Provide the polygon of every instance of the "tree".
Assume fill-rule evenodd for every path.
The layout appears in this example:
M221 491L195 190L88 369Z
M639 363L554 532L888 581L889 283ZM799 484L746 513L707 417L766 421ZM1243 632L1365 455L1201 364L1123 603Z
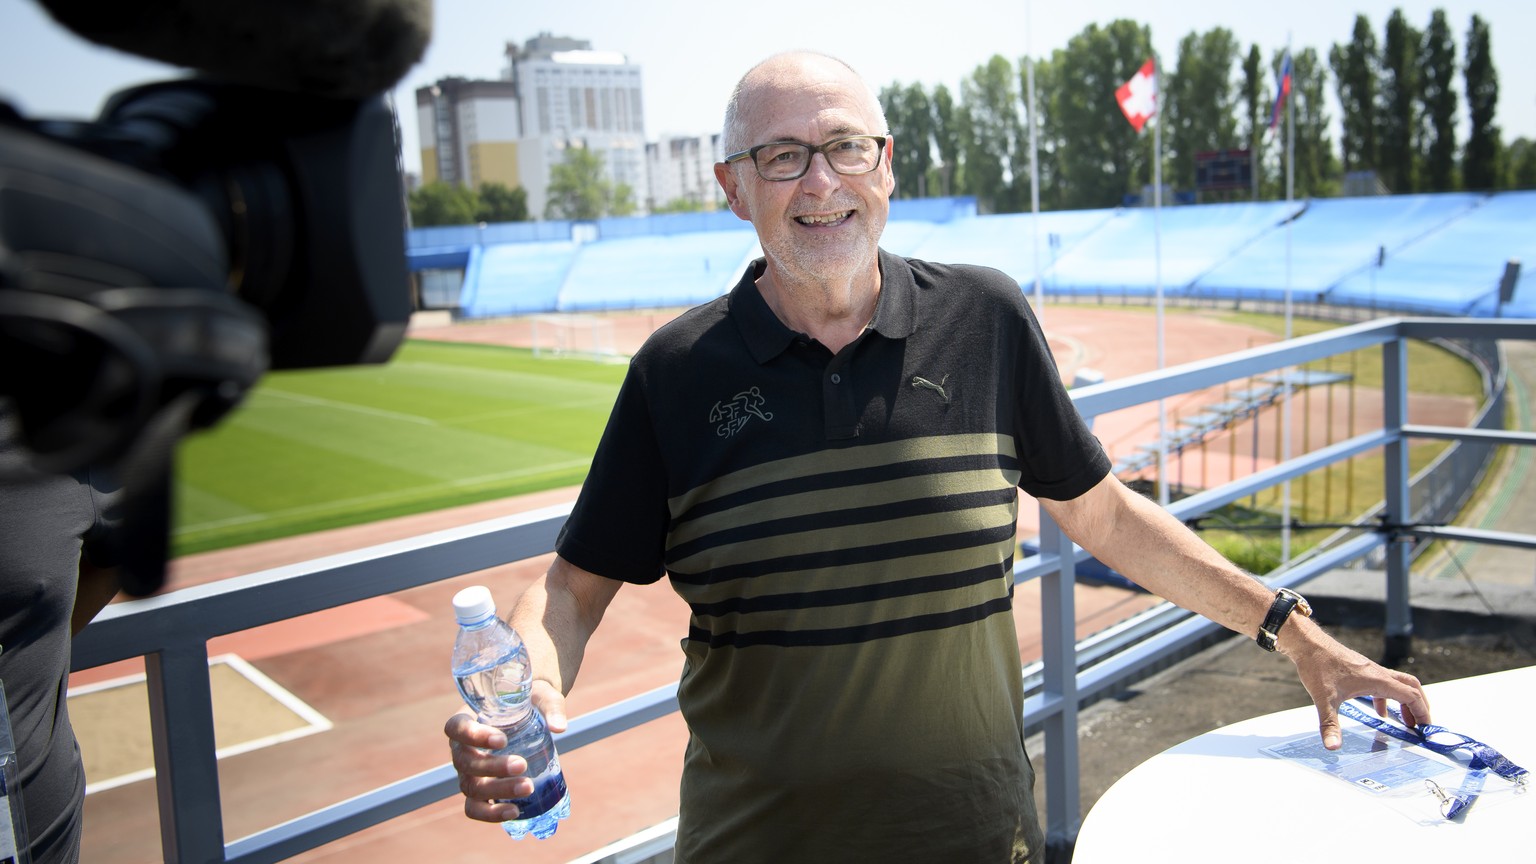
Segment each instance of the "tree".
M1391 192L1406 193L1418 190L1417 156L1422 135L1422 117L1419 98L1421 90L1417 68L1418 46L1422 40L1420 33L1408 23L1401 10L1397 8L1388 20L1382 45L1381 68L1382 75L1378 106L1379 170L1383 181Z
M1508 189L1536 189L1536 143L1521 136L1511 143L1504 163L1506 171L1502 186Z
M1334 45L1329 55L1342 115L1341 148L1343 167L1346 172L1376 169L1379 165L1377 101L1379 60L1375 38L1366 15L1356 15L1351 42L1347 46Z
M1231 78L1239 49L1231 31L1219 27L1202 34L1190 33L1180 40L1174 73L1165 78L1162 87L1163 103L1160 108L1169 168L1167 178L1175 187L1191 190L1195 188L1195 155L1199 152L1234 148L1237 143L1234 91Z
M633 188L627 184L620 183L613 185L606 210L606 215L620 217L633 216L637 210Z
M522 187L510 188L504 184L492 182L483 184L479 188L476 221L489 223L529 221L530 216L528 208L526 191Z
M617 187L606 176L605 161L601 152L581 147L567 147L562 162L551 168L544 218L589 221L608 215L625 215L619 211L633 212L633 207L629 187L621 185Z
M1251 45L1242 67L1241 99L1245 115L1244 136L1250 151L1254 183L1254 198L1262 181L1261 166L1268 113L1265 109L1267 96L1266 80L1261 73L1262 65L1261 52L1257 45Z
M1008 173L1016 146L1019 126L1019 103L1012 66L1007 59L995 54L985 65L977 67L971 76L961 81L961 112L964 120L961 138L962 158L965 165L965 191L976 196L982 212L1004 212L1017 209Z
M1033 61L1036 154L1036 171L1039 181L1039 199L1042 210L1060 209L1063 191L1057 160L1063 144L1052 133L1053 125L1050 113L1050 97L1056 88L1056 73L1050 59L1037 59ZM1030 58L1020 58L1018 66L1021 101L1025 110L1021 120L1020 143L1015 176L1018 183L1029 179L1029 70ZM1031 201L1030 188L1025 184L1021 189L1021 209Z
M1464 76L1470 127L1462 162L1463 183L1466 189L1491 190L1499 185L1500 131L1494 122L1498 93L1498 78L1491 59L1489 26L1474 13L1467 36Z
M1424 174L1421 185L1425 191L1436 192L1452 191L1456 187L1455 178L1457 148L1455 130L1457 95L1454 83L1456 70L1455 43L1443 10L1436 9L1420 43L1418 66L1425 121L1425 139L1420 156Z
M439 181L423 185L409 194L408 203L413 227L474 224L478 222L479 200L473 191L453 183Z
M1292 114L1295 124L1294 168L1295 174L1294 192L1299 198L1318 197L1337 193L1336 160L1329 130L1331 122L1324 109L1327 74L1315 49L1307 48L1292 57Z
M935 87L932 99L933 137L939 160L936 170L938 182L931 185L941 190L943 196L954 195L960 169L960 122L951 92L942 83Z
M692 197L680 197L654 207L649 211L653 214L666 214L693 213L711 211L716 209L709 204Z
M1141 136L1127 123L1115 99L1115 90L1132 76L1152 54L1150 32L1131 20L1119 19L1104 27L1091 23L1053 55L1051 65L1054 71L1048 110L1052 120L1050 136L1062 144L1057 154L1062 190L1060 206L1067 208L1119 206L1127 193L1140 192L1141 185L1151 180L1150 162L1153 135Z
M928 97L921 85L916 83L904 88L898 81L881 90L879 97L893 141L892 169L896 179L896 198L924 197L927 192L927 174L932 162L931 143L933 122Z

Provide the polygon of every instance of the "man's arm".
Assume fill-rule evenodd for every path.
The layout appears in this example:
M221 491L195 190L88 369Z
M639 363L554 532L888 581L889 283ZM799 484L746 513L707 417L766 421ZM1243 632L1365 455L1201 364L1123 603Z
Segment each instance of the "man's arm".
M518 599L508 619L526 644L534 679L531 698L553 732L565 731L567 720L564 697L575 681L587 644L622 583L580 569L557 555L545 576L529 587ZM444 729L465 800L465 815L481 821L499 822L515 817L518 809L514 805L493 803L493 799L512 799L532 794L532 781L524 776L528 766L521 757L491 755L507 742L501 730L477 722L467 708L449 718Z
M1126 487L1111 474L1082 496L1068 501L1040 500L1047 512L1068 536L1103 562L1156 594L1245 636L1256 635L1274 598L1274 591L1226 560L1167 511ZM1355 696L1370 695L1400 702L1405 720L1413 724L1429 722L1429 706L1416 677L1382 667L1339 643L1308 618L1292 614L1279 632L1278 648L1296 664L1299 677L1318 709L1321 738L1328 749L1338 749L1340 739L1337 705ZM1386 701L1377 699L1378 710L1385 713Z
M80 562L75 602L71 618L71 635L77 635L118 594L119 586L116 568L102 568L89 564L83 557Z

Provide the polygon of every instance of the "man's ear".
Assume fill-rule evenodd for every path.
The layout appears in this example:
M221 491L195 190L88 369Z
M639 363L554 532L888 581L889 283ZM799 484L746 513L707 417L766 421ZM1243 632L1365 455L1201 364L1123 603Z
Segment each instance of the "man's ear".
M888 198L894 194L896 186L892 161L894 154L894 137L888 134L886 138L883 165L885 176L886 193Z
M745 221L751 222L750 211L740 197L740 189L738 179L732 166L721 162L713 165L716 179L724 192L730 209L741 219Z

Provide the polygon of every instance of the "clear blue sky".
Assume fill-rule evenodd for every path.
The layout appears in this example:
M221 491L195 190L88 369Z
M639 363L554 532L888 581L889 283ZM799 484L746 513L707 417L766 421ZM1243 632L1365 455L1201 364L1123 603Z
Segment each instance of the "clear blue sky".
M1478 2L1392 2L1388 0L1292 0L1277 3L1129 0L959 0L941 3L906 0L845 4L763 4L688 0L571 0L538 2L499 0L436 0L433 41L424 58L397 86L409 170L419 169L413 90L449 75L494 79L503 67L506 42L520 43L542 31L591 40L595 49L623 52L642 67L648 136L717 132L724 103L736 79L754 62L776 51L798 48L818 49L844 58L877 87L896 81L946 85L958 94L959 81L995 53L1014 61L1027 53L1045 57L1089 24L1128 18L1150 25L1158 51L1172 62L1181 37L1220 25L1232 30L1242 46L1257 44L1266 56L1290 43L1298 50L1311 46L1324 56L1331 45L1349 40L1356 13L1367 14L1379 40L1390 11L1400 7L1413 25L1424 29L1434 8L1445 9L1460 54L1472 13L1491 24L1493 58L1501 80L1497 120L1507 141L1519 136L1536 139L1536 49L1529 44L1536 32L1536 0L1482 0ZM32 115L89 117L107 94L125 86L171 76L176 70L92 46L57 26L31 0L0 0L0 94ZM785 20L765 19L763 9L782 10Z

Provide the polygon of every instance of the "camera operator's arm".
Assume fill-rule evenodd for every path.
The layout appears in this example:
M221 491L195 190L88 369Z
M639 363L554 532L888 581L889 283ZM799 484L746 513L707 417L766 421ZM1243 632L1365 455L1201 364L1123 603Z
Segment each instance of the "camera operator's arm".
M82 557L80 563L75 602L71 618L71 635L77 635L115 597L119 588L116 568L102 568L92 565Z

